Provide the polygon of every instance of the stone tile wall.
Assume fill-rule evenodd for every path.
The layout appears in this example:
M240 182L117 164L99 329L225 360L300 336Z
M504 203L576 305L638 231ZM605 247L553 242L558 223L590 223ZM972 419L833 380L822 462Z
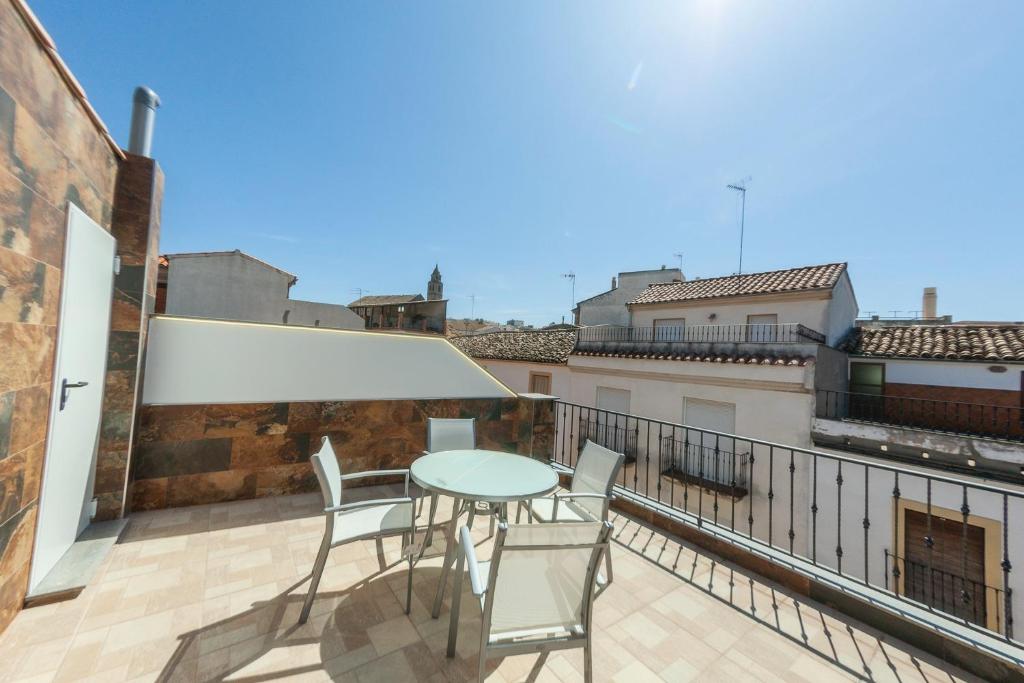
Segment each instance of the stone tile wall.
M27 588L48 423L68 201L75 203L99 224L110 230L113 214L114 188L119 162L12 3L0 1L0 632L21 607Z
M550 399L510 398L506 399L420 400L271 403L224 405L143 406L133 466L131 510L148 510L315 491L319 489L308 458L319 449L321 436L330 436L344 472L407 467L425 449L427 417L474 417L477 421L478 446L484 448L530 455L547 460L554 433L553 404Z

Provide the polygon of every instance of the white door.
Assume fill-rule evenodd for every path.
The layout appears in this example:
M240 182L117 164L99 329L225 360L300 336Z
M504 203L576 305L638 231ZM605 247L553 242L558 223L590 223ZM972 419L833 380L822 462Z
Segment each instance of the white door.
M687 434L690 449L682 463L677 463L683 470L692 475L702 475L704 479L722 483L726 483L732 479L733 455L735 449L734 439L716 435L690 428ZM735 434L735 405L731 403L719 402L685 397L683 421L687 426L728 434ZM680 449L677 458L683 455Z
M69 204L67 233L50 420L30 587L36 587L68 549L88 523L95 461L99 433L111 308L115 239L73 204Z

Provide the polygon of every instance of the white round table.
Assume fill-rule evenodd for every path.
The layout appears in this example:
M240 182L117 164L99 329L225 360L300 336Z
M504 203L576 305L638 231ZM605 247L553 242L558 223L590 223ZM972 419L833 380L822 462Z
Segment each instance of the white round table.
M454 497L453 512L449 527L448 541L432 613L433 618L438 618L450 567L454 563L458 535L457 530L459 511L463 500L504 504L545 496L557 488L558 476L549 465L528 457L496 451L473 449L444 451L428 454L417 458L410 467L410 477L415 483L434 494ZM429 519L433 520L434 504L433 500Z

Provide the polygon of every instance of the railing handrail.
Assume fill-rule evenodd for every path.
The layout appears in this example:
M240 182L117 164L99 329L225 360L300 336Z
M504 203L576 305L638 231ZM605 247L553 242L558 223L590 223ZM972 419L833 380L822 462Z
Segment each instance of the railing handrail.
M725 432L652 418L593 407L557 399L554 403L590 411L658 424L665 426L687 429L768 447L788 450L806 455L842 462L847 462L895 473L904 473L938 482L959 486L969 485L973 488L1001 495L1007 495L1014 498L1024 499L1024 492L981 482L969 481L921 470L848 454L831 453Z
M789 322L785 323L739 323L664 325L594 326L580 328L577 339L584 342L690 343L712 343L716 342L739 343L826 343L825 335L801 323ZM751 338L750 331L757 333Z
M915 401L931 403L939 403L984 408L992 408L1010 410L1015 410L1024 412L1024 407L1018 406L1008 406L993 404L975 403L963 401L955 401L944 399L936 399L888 394L872 394L860 392L855 392L825 389L820 389L817 391L829 394L855 396L860 396L878 399L885 399Z

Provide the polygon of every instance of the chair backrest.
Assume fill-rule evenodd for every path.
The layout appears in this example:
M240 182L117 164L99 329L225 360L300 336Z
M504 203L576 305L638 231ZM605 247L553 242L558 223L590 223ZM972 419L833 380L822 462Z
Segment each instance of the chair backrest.
M565 522L548 524L500 525L492 558L484 611L485 624L491 633L534 629L588 627L596 577L602 554L607 551L611 525L605 522Z
M325 507L341 505L342 493L342 487L340 466L328 436L323 436L322 441L322 446L319 452L311 456L312 465L320 485Z
M427 431L427 451L431 453L441 451L467 449L472 449L476 448L475 429L475 419L428 418Z
M624 462L624 454L618 453L588 440L579 457L574 473L570 490L574 493L595 493L609 496ZM587 511L595 519L603 519L603 513L606 508L604 501L596 499L578 499L572 502Z

